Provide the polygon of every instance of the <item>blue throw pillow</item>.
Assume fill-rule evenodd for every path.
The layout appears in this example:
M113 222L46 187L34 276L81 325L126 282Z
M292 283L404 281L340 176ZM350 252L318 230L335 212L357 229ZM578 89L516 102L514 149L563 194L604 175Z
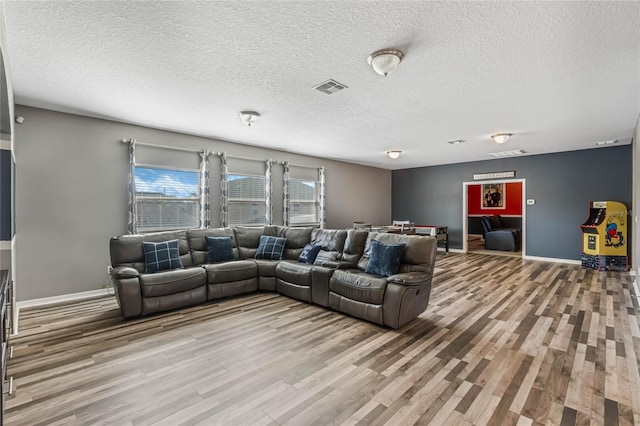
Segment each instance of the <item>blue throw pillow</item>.
M397 273L399 269L402 253L407 244L387 245L376 240L372 240L371 243L370 260L364 272L387 277Z
M151 273L166 270L177 269L182 268L179 252L178 239L158 243L148 242L143 242L143 248L145 260L145 273Z
M316 258L322 247L319 245L307 244L304 248L298 259L298 261L309 264L313 264Z
M283 254L286 242L286 238L262 235L255 256L256 259L265 259L278 260L282 259Z
M232 241L232 237L215 237L205 236L205 240L207 249L206 263L215 263L229 261L235 260L233 250Z

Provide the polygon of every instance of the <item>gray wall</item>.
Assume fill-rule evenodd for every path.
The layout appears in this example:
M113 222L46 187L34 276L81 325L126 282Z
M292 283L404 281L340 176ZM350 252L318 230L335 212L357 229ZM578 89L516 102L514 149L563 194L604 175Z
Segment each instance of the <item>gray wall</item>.
M632 149L630 145L623 146L550 154L400 170L393 171L392 196L392 215L412 220L417 224L445 225L449 227L451 248L462 248L462 223L463 182L473 182L473 173L479 173L516 170L516 178L526 178L525 197L535 199L535 205L526 207L526 255L531 256L579 260L582 248L582 235L579 227L587 218L589 201L608 200L623 202L630 210L632 201Z
M640 149L638 145L640 144L640 117L639 117L635 130L632 143L633 173L633 216L634 235L633 242L633 254L632 267L636 273L636 283L640 284L640 280L638 276L640 273L640 227L638 224L639 220L640 200L640 184L639 180L640 176Z
M2 2L0 2L0 269L11 270L13 279L15 275L12 266L12 224L13 210L12 197L13 160L11 151L13 127L13 91L7 45Z
M391 221L391 171L247 146L120 123L60 113L17 105L15 112L25 118L24 124L15 127L16 185L16 254L17 262L16 291L19 301L99 289L109 280L105 270L110 263L108 249L109 237L127 233L127 178L128 156L126 145L119 141L124 137L133 137L141 142L227 152L231 155L262 159L287 160L293 163L318 167L324 165L327 169L327 225L331 228L351 227L353 219L385 224ZM282 224L282 166L274 166L274 222ZM219 192L215 171L212 177L212 227L219 224ZM170 164L173 157L180 157L175 151L156 150L157 160ZM212 165L217 165L216 157L211 157Z

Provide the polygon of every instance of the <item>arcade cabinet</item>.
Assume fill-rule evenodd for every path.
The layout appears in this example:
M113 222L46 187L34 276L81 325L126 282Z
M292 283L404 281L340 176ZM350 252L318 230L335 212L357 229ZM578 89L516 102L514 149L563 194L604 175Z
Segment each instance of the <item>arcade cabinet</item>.
M612 201L596 201L590 203L589 217L585 223L581 225L583 236L582 266L598 270L629 271L626 237L627 229L627 210L624 204Z

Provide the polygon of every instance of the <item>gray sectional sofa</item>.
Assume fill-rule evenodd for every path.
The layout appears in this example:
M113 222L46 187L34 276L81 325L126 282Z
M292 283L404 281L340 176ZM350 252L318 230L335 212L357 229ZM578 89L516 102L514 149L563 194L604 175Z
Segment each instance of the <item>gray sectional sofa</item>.
M293 298L322 306L382 325L394 328L401 327L425 311L428 303L437 247L435 238L370 232L362 230L334 230L277 226L247 227L238 226L234 228L210 228L113 237L110 241L110 252L117 299L124 317L129 318L161 312L255 291L274 291ZM143 242L162 242L177 239L182 268L145 274L145 258ZM373 240L386 244L405 244L397 274L383 276L366 273ZM234 260L217 263L207 263L207 249L205 237L231 237ZM282 260L254 259L262 235L287 238ZM307 243L321 246L321 254L313 265L297 260Z

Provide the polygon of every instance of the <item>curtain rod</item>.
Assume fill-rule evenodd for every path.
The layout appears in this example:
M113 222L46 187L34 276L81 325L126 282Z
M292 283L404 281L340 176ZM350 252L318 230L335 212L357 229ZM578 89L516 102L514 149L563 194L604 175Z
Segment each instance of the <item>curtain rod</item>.
M143 146L159 148L163 149L180 151L189 152L200 153L204 151L204 150L191 149L187 148L183 148L171 146L155 144L141 142L135 141L135 144L139 146ZM123 143L130 143L134 140L132 138L128 139L124 138L120 141Z
M289 163L287 164L291 167L304 168L314 169L318 169L325 166L315 166L303 165L292 163L285 161L277 160L279 161L275 161L275 163L280 164Z
M177 147L164 145L147 143L135 141L135 145L159 148L163 149L180 151L189 152L200 153L206 151L203 149L200 150L196 149L183 148ZM286 161L279 160L263 159L259 159L239 156L227 155L226 154L227 158L242 160L262 162L270 160L276 164L284 164ZM313 166L290 163L289 164L290 167L305 168L314 169L318 169L324 166ZM132 138L124 138L120 141L123 143L130 143L135 140ZM223 152L210 151L209 154L221 156Z
M211 154L221 156L222 156L224 153L227 158L234 159L249 161L262 162L270 161L275 162L274 160L270 159L260 159L245 157L239 156L229 155L223 152L211 152Z

